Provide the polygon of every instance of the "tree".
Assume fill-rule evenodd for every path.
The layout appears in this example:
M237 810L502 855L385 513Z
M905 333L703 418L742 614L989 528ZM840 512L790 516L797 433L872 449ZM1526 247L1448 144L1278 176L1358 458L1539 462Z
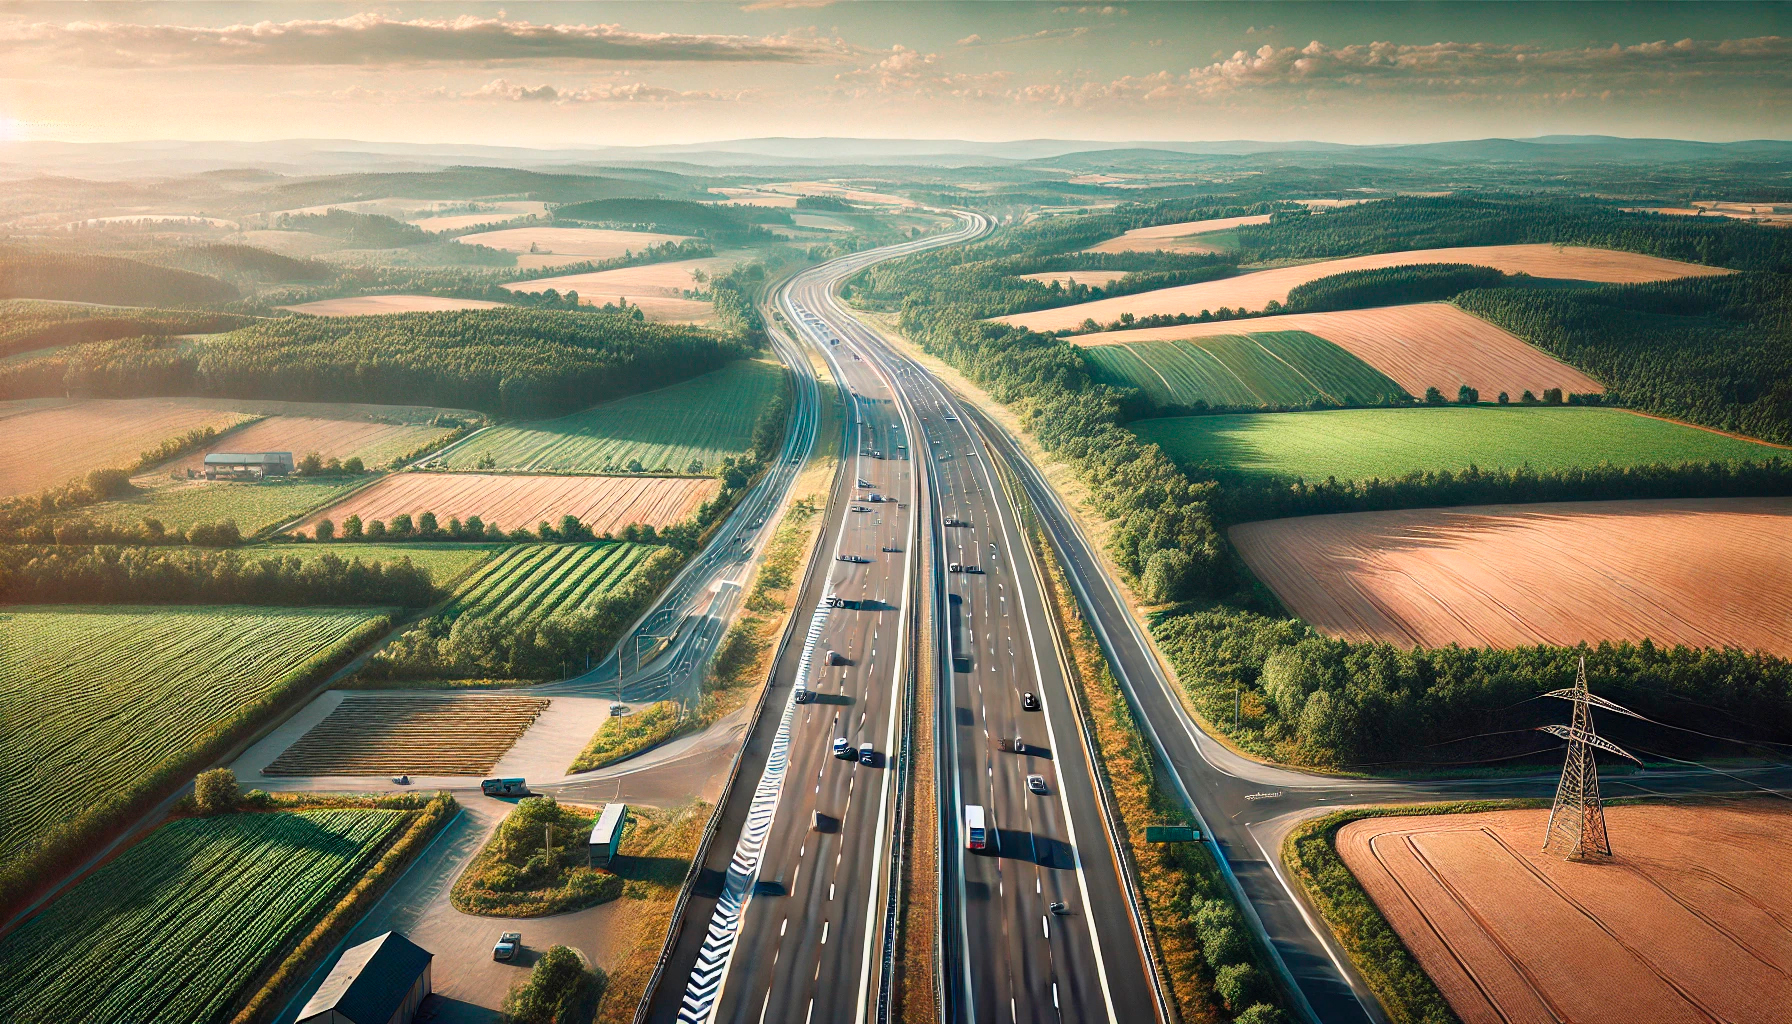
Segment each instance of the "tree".
M312 476L319 475L323 470L323 461L318 452L311 452L302 457L297 467L298 474L302 476Z
M1427 388L1424 394L1424 400L1426 404L1435 405L1440 405L1445 404L1445 399L1441 391L1437 387L1433 386Z
M360 457L355 456L349 458L342 463L342 469L346 472L352 474L360 474L365 472L364 463Z
M238 780L230 768L218 768L200 773L195 780L194 799L199 812L205 815L224 813L233 810L237 805L239 797Z
M1478 390L1463 383L1459 388L1457 396L1457 403L1465 405L1473 405L1479 402Z
M318 522L315 528L315 535L317 540L322 541L329 541L333 539L335 532L335 526L332 520L325 518Z
M433 512L425 511L418 519L417 527L419 535L430 538L439 532L438 522Z
M1561 388L1549 388L1544 391L1543 396L1544 403L1550 405L1559 405L1563 404L1563 393Z
M355 514L351 514L344 520L342 533L345 540L359 540L363 534L363 524L361 518Z
M1527 389L1521 395L1521 404L1528 405L1532 405L1537 404L1537 398L1531 390Z
M412 518L408 513L401 513L393 517L388 527L389 532L395 537L406 538L413 535L414 529Z
M1508 393L1504 391L1502 391L1498 394L1497 401L1499 405L1505 405L1509 404L1510 400Z
M375 519L367 524L367 536L375 538L384 538L387 534L387 526L385 522L379 519Z
M537 960L526 983L511 992L504 1000L503 1013L506 1024L562 1024L571 1020L598 980L584 965L577 953L562 944L551 947Z

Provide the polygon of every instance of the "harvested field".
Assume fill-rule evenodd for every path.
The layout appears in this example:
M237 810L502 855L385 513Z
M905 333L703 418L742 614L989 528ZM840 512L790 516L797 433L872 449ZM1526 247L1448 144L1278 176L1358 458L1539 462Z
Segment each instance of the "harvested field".
M796 195L823 196L838 198L846 201L871 205L882 205L906 207L915 205L913 201L902 197L829 183L806 181L769 184L762 187L768 191Z
M550 704L547 698L510 695L417 693L413 694L349 694L330 714L263 769L263 774L279 776L351 776L405 773L423 775L485 775Z
M10 608L0 615L0 716L8 725L0 734L0 854L11 859L56 825L129 800L144 787L197 769L188 762L220 738L234 735L251 717L266 713L320 665L376 635L387 623L380 610L106 606L98 609Z
M1738 647L1792 658L1792 498L1716 498L1553 503L1339 514L1241 524L1229 532L1242 557L1292 612L1333 637L1392 643L1397 647L1570 645L1649 638L1659 646Z
M193 400L175 399L91 399L87 400L23 400L0 402L0 496L31 493L82 477L93 469L134 467L143 451L207 425L221 432L249 418L248 414Z
M419 295L365 295L316 301L277 308L320 316L352 316L397 313L501 308L504 304L490 301Z
M510 283L502 286L510 291L536 293L552 288L563 294L571 289L585 298L623 295L634 301L646 296L683 297L687 291L706 290L707 284L697 280L694 272L701 271L707 278L726 273L741 261L742 255L737 254L642 265L588 273Z
M1068 271L1066 272L1049 272L1021 275L1022 279L1033 280L1048 284L1054 281L1064 284L1081 284L1093 287L1103 287L1126 276L1127 271Z
M1792 875L1784 871L1785 851L1792 842L1792 810L1770 801L1729 804L1618 806L1605 810L1614 857L1608 862L1573 862L1540 851L1549 811L1538 809L1406 817L1370 817L1347 824L1336 834L1338 853L1465 1024L1523 1024L1553 1022L1766 1022L1782 1019L1792 994Z
M1586 247L1525 244L1418 250L1360 256L1257 271L1227 278L998 318L1012 324L1044 331L1078 328L1087 317L1106 325L1128 311L1138 316L1185 313L1193 315L1222 308L1260 310L1272 299L1282 303L1292 287L1344 272L1428 263L1462 263L1493 267L1508 273L1525 273L1535 277L1613 283L1635 283L1731 273L1727 269L1675 261L1647 255Z
M1217 247L1201 242L1197 236L1234 229L1241 226L1269 223L1270 215L1254 215L1186 222L1130 230L1121 235L1086 248L1084 252L1105 252L1162 251L1201 253L1219 251Z
M365 522L407 513L415 517L431 511L444 523L451 515L465 520L474 515L502 529L533 528L541 521L557 523L566 514L574 515L597 534L618 532L631 523L661 528L687 519L699 505L719 494L720 480L712 478L505 475L473 473L402 473L393 475L307 518L296 530L310 534L318 519L327 517L339 523L353 513Z
M1599 465L1631 466L1664 463L1761 460L1783 454L1783 449L1620 409L1558 406L1483 406L1458 405L1152 418L1128 424L1142 439L1160 445L1169 456L1183 466L1212 466L1256 476L1300 477L1309 481L1391 479L1413 471L1462 471L1473 465L1484 470L1530 468L1541 472Z
M536 247L535 255L549 254L562 258L560 262L616 258L654 245L685 240L688 236L622 230L536 226L505 229L459 236L454 241L462 243L530 255L532 246ZM570 256L576 260L563 259Z
M1301 330L1246 335L1215 335L1195 341L1151 341L1093 347L1085 351L1096 378L1113 386L1141 388L1159 407L1208 408L1291 408L1319 402L1336 405L1374 405L1405 401L1407 396L1396 383L1339 346Z
M723 457L744 455L751 447L754 424L785 383L783 367L768 360L742 359L717 370L653 392L626 397L557 419L514 424L487 430L451 452L445 460L450 469L472 469L488 457L496 468L531 471L595 472L626 469L633 460L649 471L690 472L694 462L700 472L716 472Z
M1393 379L1416 397L1433 385L1452 399L1461 385L1477 388L1488 401L1504 390L1516 401L1527 389L1540 396L1547 388L1560 388L1566 393L1604 393L1602 384L1500 328L1447 303L1428 303L1347 311L1293 314L1252 319L1078 335L1074 341L1088 347L1156 341L1183 341L1225 335L1250 335L1282 331L1303 331L1332 342Z
M368 468L376 468L450 435L451 428L411 424L374 422L309 416L272 416L233 433L172 462L155 466L152 472L162 474L202 469L205 455L214 452L243 452L288 451L298 460L314 452L324 459L359 457Z

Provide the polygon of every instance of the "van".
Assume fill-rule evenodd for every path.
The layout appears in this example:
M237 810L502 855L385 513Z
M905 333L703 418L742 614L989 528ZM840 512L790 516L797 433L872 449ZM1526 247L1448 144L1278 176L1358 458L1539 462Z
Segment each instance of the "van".
M875 751L872 743L867 742L862 744L859 749L859 758L861 764L868 765L873 765L875 762Z
M967 848L973 850L982 850L986 848L987 842L984 809L981 805L966 805L965 810L965 831Z
M519 778L494 779L484 779L481 784L482 794L489 796L529 796L525 779Z

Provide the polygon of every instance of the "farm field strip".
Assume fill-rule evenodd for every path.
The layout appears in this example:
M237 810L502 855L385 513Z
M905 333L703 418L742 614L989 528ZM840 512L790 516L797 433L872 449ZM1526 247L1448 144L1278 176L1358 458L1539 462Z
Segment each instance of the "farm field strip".
M1744 805L1654 805L1610 807L1605 811L1615 857L1608 863L1572 862L1540 851L1548 810L1542 809L1412 817L1374 817L1348 823L1336 835L1339 854L1466 1024L1541 1024L1558 1020L1767 1021L1792 1000L1792 926L1778 909L1792 904L1792 885L1779 865L1792 835L1792 815L1764 800Z
M0 942L0 1017L10 1021L129 1021L135 1024L209 1024L226 1019L247 984L364 871L410 814L387 810L326 810L297 813L236 814L179 820L165 824L69 891Z
M384 620L380 612L366 610L109 606L79 610L20 607L0 611L0 715L8 724L0 733L0 855L13 856L28 847L33 837L81 812L125 799L164 766L178 764L211 739L232 731L245 714L275 698L311 664L368 635Z
M1651 640L1659 646L1738 647L1792 658L1792 498L1718 498L1555 503L1339 514L1241 524L1229 532L1243 559L1292 612L1330 636L1410 647L1551 645Z
M1418 264L1461 263L1493 267L1508 273L1525 273L1535 277L1613 283L1635 283L1731 273L1726 269L1613 250L1546 244L1528 244L1415 250L1351 257L1251 272L1232 277L997 318L1008 323L1042 331L1077 329L1089 317L1105 325L1129 311L1136 316L1184 313L1193 314L1222 308L1262 310L1271 299L1285 303L1290 288L1342 272Z
M452 516L464 520L474 515L502 529L533 528L540 522L557 522L566 514L575 515L596 534L616 533L629 524L652 525L657 529L683 520L720 491L720 481L714 478L507 475L478 473L396 473L332 506L314 513L295 529L310 534L319 518L330 518L339 524L352 513L366 522L408 512L413 518L432 511L442 523Z
M687 236L623 230L534 226L502 229L459 236L455 242L520 253L578 257L582 259L609 259L664 243L685 241Z
M290 451L296 460L314 452L324 459L360 457L368 469L376 468L451 434L448 428L414 424L398 424L278 414L251 425L177 460L156 466L150 473L159 474L203 469L204 455L213 452L247 452Z
M481 300L421 295L367 295L327 299L276 308L318 316L352 316L434 311L471 310L501 308L503 303Z
M208 426L222 432L249 418L248 414L171 399L89 399L72 401L42 402L32 400L0 402L0 496L31 493L82 477L93 469L133 467L144 450L157 447L164 441Z
M593 542L555 545L530 545L511 549L463 586L447 612L451 615L468 614L513 623L586 607L593 598L618 586L658 547L624 542Z
M685 297L685 291L702 289L706 286L695 279L699 270L710 278L727 272L749 253L672 261L511 283L501 286L510 291L538 293L551 288L563 294L570 289L582 295L625 295L633 301L644 296Z
M1756 461L1783 454L1783 449L1612 408L1556 406L1449 405L1257 414L1252 413L1156 418L1134 421L1128 427L1184 466L1209 466L1256 475L1365 481L1375 478L1390 479L1412 471L1519 469L1527 465L1539 472L1595 466L1718 461Z
M354 478L327 478L315 481L296 478L275 479L261 482L194 481L153 488L129 500L106 502L81 510L79 515L132 528L150 517L173 529L229 519L237 523L244 536L290 521L333 500L364 482Z
M1303 332L1331 342L1392 379L1413 396L1422 395L1427 387L1437 387L1451 398L1463 383L1478 389L1490 400L1503 390L1516 401L1526 389L1538 395L1555 386L1567 393L1602 393L1604 389L1597 381L1494 325L1446 303L1425 303L1347 311L1290 314L1252 319L1080 335L1072 339L1094 357L1100 346L1175 341L1196 341L1213 336Z
M784 384L784 371L778 364L763 360L739 360L713 372L650 393L630 396L560 418L499 427L483 432L450 453L446 460L450 469L473 469L488 457L500 470L589 472L625 469L631 460L638 460L644 469L687 472L692 462L701 463L704 472L715 472L724 456L742 456L751 449L754 423Z
M1338 346L1301 332L1278 332L1245 336L1217 334L1194 341L1140 341L1085 349L1098 378L1116 386L1140 388L1161 405L1193 407L1293 407L1321 400L1336 404L1376 404L1405 397L1398 385Z
M1086 252L1147 252L1159 250L1187 252L1216 252L1215 246L1200 243L1198 236L1230 230L1243 226L1269 223L1270 216L1266 214L1212 219L1155 226L1135 229L1082 250Z
M503 694L348 694L340 704L263 769L264 774L278 776L353 776L403 773L423 775L478 775L487 774L549 705L548 698Z

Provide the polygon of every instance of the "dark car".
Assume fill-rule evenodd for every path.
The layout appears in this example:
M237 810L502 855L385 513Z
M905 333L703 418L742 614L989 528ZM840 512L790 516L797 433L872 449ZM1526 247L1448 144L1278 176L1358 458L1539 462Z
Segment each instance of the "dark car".
M1022 704L1024 709L1028 711L1035 711L1039 710L1040 705L1037 697L1035 693L1031 691L1027 691L1022 694Z

